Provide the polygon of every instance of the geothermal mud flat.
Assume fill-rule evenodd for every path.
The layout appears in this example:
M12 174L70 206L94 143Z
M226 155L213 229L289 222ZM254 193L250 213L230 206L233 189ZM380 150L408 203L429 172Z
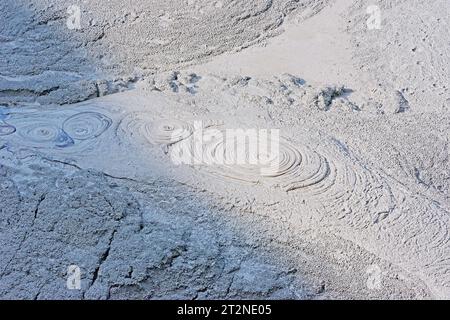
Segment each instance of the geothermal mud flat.
M449 137L450 116L449 73L449 5L445 0L423 5L420 1L379 1L375 4L367 1L220 1L157 1L92 3L73 1L81 13L80 28L67 28L67 3L56 1L5 1L0 4L0 191L0 298L146 299L275 298L304 299L395 298L450 298L449 198L450 182ZM278 166L236 165L218 164L216 160L229 153L224 136L228 129L280 129ZM67 287L71 265L80 270L80 289ZM193 163L176 162L180 150L189 150ZM200 147L194 143L199 134L206 138Z

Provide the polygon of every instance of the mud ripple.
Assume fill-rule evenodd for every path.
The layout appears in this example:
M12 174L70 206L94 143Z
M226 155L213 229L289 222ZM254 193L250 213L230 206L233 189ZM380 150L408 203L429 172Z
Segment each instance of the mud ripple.
M3 124L0 124L0 136L4 136L12 134L16 131L16 128L13 126L5 123L1 123Z
M282 187L286 192L319 184L329 176L329 164L326 158L307 147L298 147L285 138L279 140L278 150L272 149L278 141L269 138L268 143L262 146L256 138L248 137L241 149L228 143L225 131L211 130L205 130L202 143L196 143L194 139L185 140L173 146L171 152L174 161L178 155L183 158L178 163L190 164L196 167L202 167L213 174L235 180L257 184L259 183ZM260 146L255 149L251 149L255 146Z
M83 112L74 115L70 117L65 120L62 126L63 131L67 133L71 138L78 140L86 140L95 138L99 136L107 130L112 124L112 120L106 116L100 113L96 112Z
M39 118L27 117L28 118L23 118L18 121L16 127L18 135L28 144L39 147L45 146L50 147L54 146L59 147L65 147L72 146L74 143L73 139L56 124L52 123L53 122L43 120Z
M154 119L151 114L141 113L134 113L129 115L122 120L119 126L119 135L127 137L135 142L146 142L155 145L170 145L178 142L191 136L194 131L194 129L192 125L181 120L175 119Z

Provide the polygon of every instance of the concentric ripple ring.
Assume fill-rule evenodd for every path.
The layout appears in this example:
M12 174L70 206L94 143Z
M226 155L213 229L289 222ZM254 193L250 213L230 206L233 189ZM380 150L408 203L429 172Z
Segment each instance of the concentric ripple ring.
M132 137L134 141L142 139L146 142L155 145L170 145L190 137L194 131L194 126L182 120L174 119L153 119L150 114L142 113L136 113L128 116L122 121L120 127L123 134Z
M56 146L59 147L65 147L73 145L74 143L72 138L58 126L55 124L38 119L32 118L25 118L21 120L20 125L17 129L19 136L24 139L24 143L33 145L34 146L43 146L47 145L50 147Z
M16 132L16 128L13 126L5 123L1 123L3 124L0 124L0 136L4 136L12 134L15 132Z
M63 124L63 130L71 137L76 140L86 140L95 138L99 136L107 130L112 124L112 120L106 116L100 113L94 112L83 112L74 115L65 120Z
M288 191L315 185L323 181L330 173L330 165L325 157L305 146L298 147L285 138L268 140L267 146L271 146L257 151L250 146L261 146L260 142L249 137L242 149L230 148L226 140L226 133L214 131L209 135L206 129L203 143L199 144L191 139L186 140L172 147L172 155L183 154L188 155L187 159L189 164L202 166L213 174L240 181L254 183L262 183L279 186ZM278 148L271 150L276 144ZM241 157L237 161L237 155ZM191 151L180 151L189 149Z

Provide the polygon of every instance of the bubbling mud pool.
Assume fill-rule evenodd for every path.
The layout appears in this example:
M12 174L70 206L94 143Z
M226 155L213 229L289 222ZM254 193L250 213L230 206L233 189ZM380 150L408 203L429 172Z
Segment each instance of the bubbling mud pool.
M84 141L96 138L106 131L111 126L112 120L105 115L95 112L83 112L72 115L65 118L58 113L55 117L43 118L38 115L39 112L24 112L20 109L15 112L11 110L6 113L5 118L8 122L3 125L0 130L4 136L14 134L13 139L19 139L24 142L24 146L35 148L46 148L67 149Z
M247 139L241 154L241 163L227 163L226 159L234 159L238 152L226 143L227 127L236 128L241 122L238 116L222 115L202 116L203 126L196 125L188 106L184 112L179 112L175 103L167 101L157 94L152 94L152 105L148 106L147 99L127 93L121 99L101 99L94 104L85 103L72 107L42 111L31 108L15 108L1 109L2 125L8 127L0 138L0 151L43 158L79 168L93 168L112 176L143 180L158 173L185 184L213 190L216 195L227 194L242 198L251 197L256 201L287 202L288 206L277 206L277 212L294 221L308 217L316 228L331 228L334 232L415 275L438 293L446 289L435 284L446 278L445 263L433 263L437 257L445 258L448 239L447 212L425 198L410 194L404 187L365 163L344 144L332 137L318 139L312 132L294 127L280 127L279 139L267 136L266 146L278 145L276 156L268 152L254 154L249 146L260 141ZM191 163L176 163L173 156L186 151ZM200 130L203 135L202 144L195 142ZM247 129L251 128L252 119L247 118ZM255 118L255 127L260 127Z
M424 4L418 0L377 2L382 18L381 29L370 30L366 8L373 5L370 0L354 1L303 0L139 1L78 2L73 4L52 0L2 0L0 4L0 202L0 298L133 298L303 298L308 296L295 273L321 279L312 296L324 298L336 289L336 298L450 297L449 258L449 128L447 10L446 0ZM268 136L262 149L251 149L262 142L248 135L240 148L228 143L227 129L279 129L279 137ZM64 279L66 265L77 262L84 270L82 292L67 292ZM222 222L212 225L218 215L243 232L229 234ZM365 280L374 269L380 277L379 288L370 287ZM80 22L74 29L66 23Z

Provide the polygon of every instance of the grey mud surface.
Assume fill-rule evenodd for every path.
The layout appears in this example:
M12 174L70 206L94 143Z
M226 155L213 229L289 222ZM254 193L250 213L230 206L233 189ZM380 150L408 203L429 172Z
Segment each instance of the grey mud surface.
M450 297L450 181L449 8L448 1L377 1L383 15L382 29L370 32L366 27L368 1L264 1L144 1L72 2L82 8L81 30L68 30L66 24L68 2L53 0L1 1L0 8L0 299L241 299L425 299ZM277 73L267 77L196 72L196 65L225 53L240 52L276 39L288 22L301 23L311 17L327 20L322 9L342 6L342 22L335 36L344 34L351 40L344 45L352 60L347 67L358 81L344 77L337 83L313 83L298 74ZM170 157L199 130L192 123L202 120L202 130L234 128L280 128L283 172L273 175L255 175L254 168L199 165L176 165ZM68 290L67 283L69 265L78 265L81 271L81 290ZM200 156L213 159L220 139L202 149ZM183 135L174 143L172 134L182 128Z
M0 103L25 102L36 102L44 104L68 104L127 89L143 77L157 72L192 63L228 51L239 50L280 32L279 27L290 12L307 7L313 9L312 13L319 10L326 1L308 0L297 1L279 0L236 1L178 0L160 1L156 0L136 1L111 0L105 1L74 1L69 3L54 0L12 1L6 0L0 4L1 33L0 38ZM69 5L79 6L81 15L80 30L67 28Z

